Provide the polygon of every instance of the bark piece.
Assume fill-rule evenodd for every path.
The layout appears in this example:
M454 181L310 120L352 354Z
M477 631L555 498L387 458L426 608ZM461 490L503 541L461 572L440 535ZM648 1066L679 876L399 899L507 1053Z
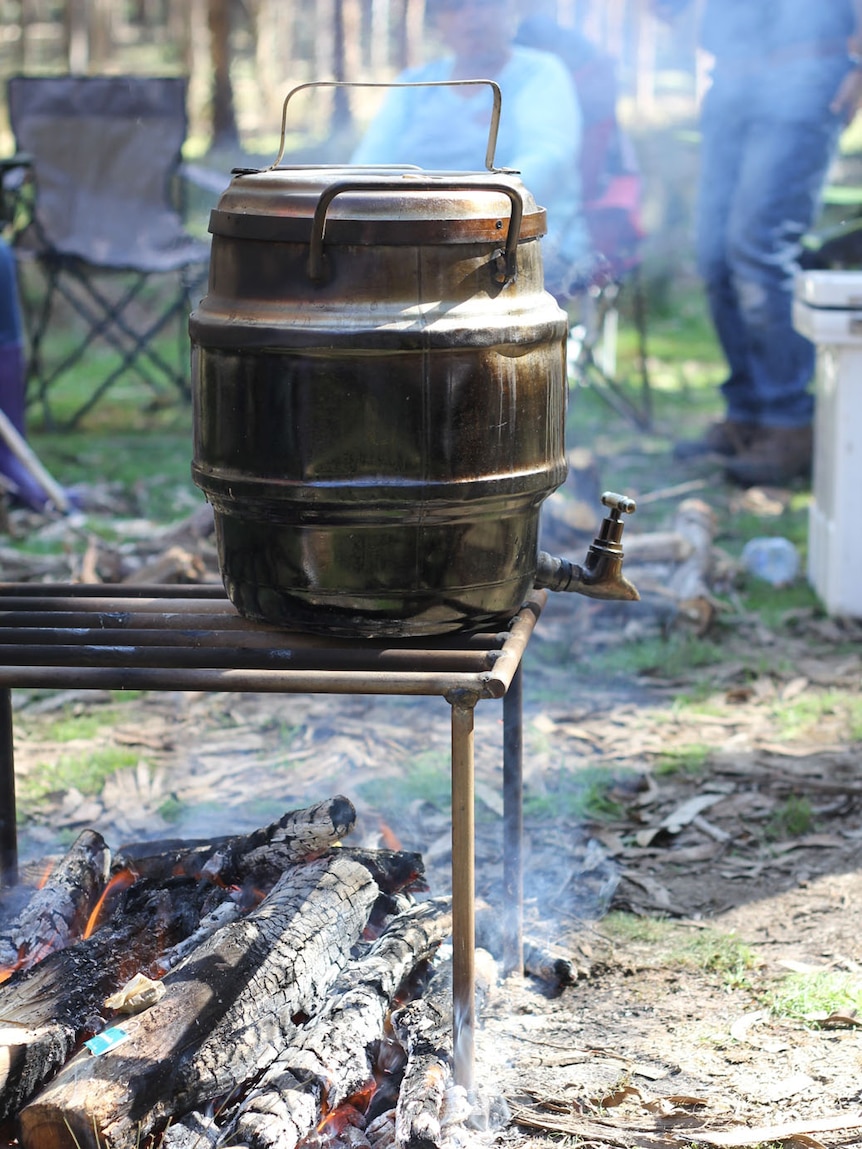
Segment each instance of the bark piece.
M379 890L366 869L335 854L287 870L258 908L215 934L165 977L166 996L149 1010L122 1022L125 1042L97 1057L85 1050L72 1059L54 1081L19 1114L23 1149L121 1149L136 1144L172 1116L185 1114L216 1098L225 1096L269 1066L303 1019L316 1013L362 932Z
M373 1075L374 1051L384 1032L384 1022L398 988L421 961L428 959L451 931L451 915L448 898L425 902L393 920L366 955L350 964L333 987L327 1007L301 1030L292 1045L271 1065L256 1088L243 1103L230 1128L230 1140L255 1149L292 1149L322 1119L324 1102L330 1112L367 1086Z
M110 851L103 838L92 830L85 830L79 836L51 873L45 885L34 893L28 904L0 933L0 983L15 970L29 968L51 951L65 948L79 938L95 905L105 886L110 866Z

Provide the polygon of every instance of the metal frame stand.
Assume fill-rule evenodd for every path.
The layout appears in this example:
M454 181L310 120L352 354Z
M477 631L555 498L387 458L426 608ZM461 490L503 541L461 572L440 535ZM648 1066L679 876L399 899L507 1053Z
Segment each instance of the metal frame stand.
M443 696L451 707L453 980L453 1041L455 1082L471 1091L474 1083L475 982L475 904L474 725L476 705L483 699L503 699L504 873L504 963L507 972L522 971L522 658L546 600L546 591L533 592L504 632L414 640L347 640L290 633L241 619L219 586L166 586L0 584L0 887L18 880L12 701L12 688L75 688L249 692Z

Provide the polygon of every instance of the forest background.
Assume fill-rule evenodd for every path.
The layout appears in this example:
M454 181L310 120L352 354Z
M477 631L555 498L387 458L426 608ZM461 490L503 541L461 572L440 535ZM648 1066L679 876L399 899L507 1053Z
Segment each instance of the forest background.
M434 47L423 0L0 0L0 156L15 151L5 109L5 83L10 75L51 73L185 75L189 78L187 159L206 162L223 173L247 157L275 158L284 97L295 86L316 80L377 81L392 79L402 67L420 62ZM671 28L651 15L649 0L541 0L543 7L563 24L580 30L617 60L620 116L633 139L645 180L644 223L650 237L644 262L653 281L654 304L659 305L668 281L685 273L689 239L693 177L697 160L697 110L707 67L696 46L697 19L704 0L697 0ZM292 100L287 142L289 160L344 163L381 94L373 89L320 88Z

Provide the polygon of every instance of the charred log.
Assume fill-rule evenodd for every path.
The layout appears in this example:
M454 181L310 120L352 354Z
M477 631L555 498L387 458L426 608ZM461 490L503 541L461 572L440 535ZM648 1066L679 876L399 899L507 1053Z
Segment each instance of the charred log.
M336 796L323 802L287 813L274 823L245 835L221 837L206 841L184 842L169 841L135 844L123 847L118 853L114 868L126 866L139 875L158 880L180 873L217 879L227 884L241 883L253 874L258 881L273 883L286 868L296 862L320 855L351 832L355 823L355 809L346 797Z
M44 886L35 892L27 905L0 933L0 983L16 969L28 969L49 951L64 948L79 938L106 883L110 865L110 852L103 838L91 830L83 831L53 870Z
M369 872L382 891L393 895L403 891L426 891L427 887L424 878L424 864L421 854L412 852L384 849L367 849L349 846L340 848L340 852L364 866Z
M229 1125L228 1139L255 1149L291 1149L321 1121L325 1108L332 1111L365 1088L372 1079L376 1050L384 1030L385 1019L400 986L419 963L431 957L436 947L452 932L448 898L423 903L393 921L364 957L351 963L333 987L327 1007L301 1030L292 1045L274 1062Z
M137 892L131 911L118 915L88 939L49 955L35 968L15 975L0 990L0 1118L12 1114L63 1065L78 1042L103 1025L102 1007L105 997L118 989L132 975L156 960L165 945L170 946L193 931L199 920L202 904L212 892L187 880L147 892Z
M395 1012L392 1019L394 1032L407 1052L407 1062L396 1105L395 1140L399 1149L439 1149L446 1141L446 1124L456 1124L470 1116L472 1105L466 1101L463 1090L455 1086L453 1076L452 967L451 960L439 965L422 996ZM476 954L476 1002L478 1010L496 978L496 965L490 954L479 949ZM489 1110L500 1100L480 1098L481 1103Z
M394 1031L407 1051L408 1058L396 1108L395 1132L396 1144L404 1149L439 1149L442 1144L441 1114L447 1090L453 1086L452 1065L452 967L450 961L437 970L421 998L402 1008L393 1018Z
M52 1083L20 1112L21 1144L27 1149L121 1149L142 1139L174 1115L186 1114L248 1082L274 1061L280 1048L294 1037L299 1019L314 1015L321 1007L330 988L362 932L378 891L366 868L337 853L286 871L260 907L215 933L164 978L166 995L149 1010L121 1022L122 1044L96 1057L87 1050L75 1056Z

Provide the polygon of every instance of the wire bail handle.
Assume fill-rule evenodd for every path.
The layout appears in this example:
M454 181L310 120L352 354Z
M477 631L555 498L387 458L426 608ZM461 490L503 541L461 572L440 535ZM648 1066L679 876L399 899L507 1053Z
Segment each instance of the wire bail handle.
M500 87L495 81L487 79L468 79L466 80L398 82L383 82L311 81L297 86L289 91L283 102L280 145L277 156L269 170L276 169L284 157L286 134L287 112L289 102L297 93L310 88L400 88L427 87L450 87L487 85L491 88L493 100L485 159L486 170L495 171L494 162L501 110L502 100Z

